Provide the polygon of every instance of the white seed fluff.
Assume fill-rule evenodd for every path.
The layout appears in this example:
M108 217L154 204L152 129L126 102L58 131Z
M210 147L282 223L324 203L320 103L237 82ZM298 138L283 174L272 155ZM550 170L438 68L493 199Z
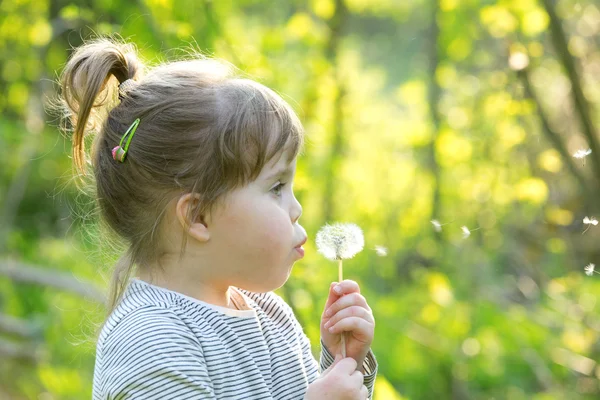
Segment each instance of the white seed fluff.
M591 154L592 150L590 149L584 150L586 149L580 149L575 153L574 152L573 157L580 159L584 158L588 155Z
M470 230L465 226L462 226L461 229L463 233L463 238L466 238L470 236L471 234Z
M331 260L349 259L353 257L364 248L364 237L362 231L357 225L350 223L335 223L330 225L328 224L322 227L318 232L316 236L316 243L318 251L327 258Z
M595 267L595 264L591 263L584 268L586 275L590 276L593 275Z
M442 228L442 224L437 220L436 221L435 219L430 221L434 227L434 228L436 232L441 232Z
M590 218L586 216L583 220L583 223L586 224L598 225L598 222L596 218L592 217Z
M381 257L387 256L388 252L387 248L383 246L379 245L378 245L373 249L375 250L377 255Z

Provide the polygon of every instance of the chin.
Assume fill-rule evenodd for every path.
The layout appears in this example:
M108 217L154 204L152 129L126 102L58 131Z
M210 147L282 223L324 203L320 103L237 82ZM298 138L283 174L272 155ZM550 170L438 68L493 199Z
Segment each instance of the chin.
M273 291L278 289L282 287L287 281L290 275L291 268L286 274L285 277L281 277L275 281L275 279L266 281L258 282L254 282L250 284L246 284L243 288L252 292L259 293L264 293Z

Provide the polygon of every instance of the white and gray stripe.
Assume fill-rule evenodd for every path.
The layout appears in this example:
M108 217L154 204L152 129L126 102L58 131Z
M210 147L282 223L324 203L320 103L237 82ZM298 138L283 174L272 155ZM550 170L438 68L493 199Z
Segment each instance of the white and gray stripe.
M130 283L122 300L104 325L98 341L93 386L93 400L164 399L302 399L308 385L318 377L319 367L311 352L310 343L289 306L275 293L255 293L237 289L251 309L247 310L236 310L214 306L173 291L158 287L135 278ZM371 395L378 367L371 351L365 363L365 383ZM320 370L326 369L333 361L333 356L322 346Z

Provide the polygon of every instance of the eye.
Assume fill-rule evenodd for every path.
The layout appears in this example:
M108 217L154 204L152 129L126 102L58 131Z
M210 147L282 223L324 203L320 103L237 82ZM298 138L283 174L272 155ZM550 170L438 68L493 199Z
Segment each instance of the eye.
M284 182L279 182L278 184L271 189L271 193L272 191L275 195L279 196L281 195L281 191L284 186L285 188L286 183Z

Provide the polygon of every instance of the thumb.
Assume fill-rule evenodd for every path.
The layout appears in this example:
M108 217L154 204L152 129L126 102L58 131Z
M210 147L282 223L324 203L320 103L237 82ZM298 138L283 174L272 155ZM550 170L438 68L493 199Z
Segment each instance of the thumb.
M323 377L327 375L343 358L341 355L342 354L337 354L335 358L333 363L321 374L321 377Z

